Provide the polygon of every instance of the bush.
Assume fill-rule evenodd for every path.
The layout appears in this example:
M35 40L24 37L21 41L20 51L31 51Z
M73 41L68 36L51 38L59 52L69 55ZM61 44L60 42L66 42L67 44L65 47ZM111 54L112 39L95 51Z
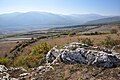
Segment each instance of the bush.
M25 63L28 68L32 68L40 65L39 64L39 63L43 57L44 56L31 55L27 56L25 58L25 61L26 59Z
M10 62L11 61L7 58L0 58L0 64L3 65L7 66Z
M61 35L67 35L71 32L67 31L64 31L66 32L61 32L60 36Z
M111 34L115 34L119 31L116 29L111 29L110 33L111 31Z
M15 61L14 59L14 66L18 67L22 66L28 68L32 68L38 66L41 59L40 60L39 56L35 55L26 55L18 57Z
M41 44L34 47L33 48L31 53L29 54L24 54L18 57L14 60L14 66L21 66L29 68L31 68L39 66L39 64L42 59L47 53L51 48L47 43L43 42Z
M13 64L15 67L19 67L25 65L25 59L23 59L27 56L23 55L25 56L20 56L16 58L13 62Z
M85 33L82 34L84 35L97 35L106 34L104 33L99 32L95 31L97 32Z
M82 43L89 45L89 46L93 46L93 43L94 41L88 38L84 38L86 39L81 39Z
M116 45L120 44L120 40L115 40L108 36L107 36L105 40L101 42L103 46L104 45L106 47L112 47Z
M72 36L77 34L74 32L69 32L68 36Z
M101 34L97 32L97 31L93 34L97 35Z
M47 53L51 48L46 42L42 42L40 45L33 47L31 55L32 54L47 54Z

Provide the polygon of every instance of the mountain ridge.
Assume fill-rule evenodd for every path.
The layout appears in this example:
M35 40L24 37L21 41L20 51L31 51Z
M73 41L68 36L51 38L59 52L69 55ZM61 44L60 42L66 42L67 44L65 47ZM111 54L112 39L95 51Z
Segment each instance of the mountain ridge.
M9 26L20 26L18 25L23 26L29 25L27 26L33 25L31 26L44 25L73 25L82 24L87 21L92 20L100 19L101 16L103 19L103 16L99 15L99 18L89 19L87 20L86 16L90 17L91 16L90 14L88 15L89 14L83 15L74 14L70 15L62 15L56 14L45 12L31 12L23 13L15 12L17 13L2 14L0 16L0 25L2 26L6 26L4 27ZM86 20L83 20L84 19Z
M89 21L86 23L84 24L99 24L103 23L101 24L106 23L119 22L120 22L120 16L113 16L115 17L111 17L99 19L95 20Z
M44 28L48 28L59 27L68 26L81 25L86 23L90 21L106 18L108 18L111 16L105 16L97 14L73 14L67 15L57 14L46 12L42 12L33 11L24 13L19 12L9 13L4 14L0 14L0 32L13 31L13 32L16 31L26 31Z

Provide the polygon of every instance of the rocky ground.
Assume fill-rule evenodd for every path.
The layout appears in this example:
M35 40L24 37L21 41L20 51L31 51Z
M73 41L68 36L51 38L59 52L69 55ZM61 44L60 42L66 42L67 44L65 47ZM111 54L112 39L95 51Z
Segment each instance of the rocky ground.
M85 65L80 64L68 65L62 63L58 65L54 65L53 68L54 66L54 70L49 71L44 74L41 76L39 76L39 80L120 80L120 67L118 68L110 68L108 69L95 67L91 66Z
M63 63L58 63L60 64L55 64L51 67L45 66L40 66L34 70L30 71L26 71L25 69L19 68L8 69L9 70L5 71L0 72L0 80L120 80L120 67L114 68L100 68L86 65L80 64L71 64L73 65L67 64L67 65Z
M120 80L120 54L108 49L99 49L96 47L86 45L88 44L83 44L75 42L68 44L59 49L56 46L50 50L47 54L43 59L40 66L27 70L21 67L17 68L15 68L11 67L7 68L3 65L0 65L0 80Z

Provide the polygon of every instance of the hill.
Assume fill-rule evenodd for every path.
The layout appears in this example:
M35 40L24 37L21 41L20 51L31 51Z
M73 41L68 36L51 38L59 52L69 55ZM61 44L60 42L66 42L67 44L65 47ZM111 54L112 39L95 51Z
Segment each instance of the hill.
M110 17L101 19L89 21L86 23L84 24L98 24L111 23L120 23L120 16L116 16L114 17Z
M81 14L83 15L78 14L64 15L50 13L44 12L30 12L24 13L14 12L16 13L1 14L0 17L0 28L1 26L0 32L7 32L11 31L9 32L19 31L17 30L21 31L25 31L30 30L43 28L48 27L66 26L67 24L67 26L74 25L79 25L91 20L94 20L104 18L108 16L103 16L96 14L83 14L85 15Z

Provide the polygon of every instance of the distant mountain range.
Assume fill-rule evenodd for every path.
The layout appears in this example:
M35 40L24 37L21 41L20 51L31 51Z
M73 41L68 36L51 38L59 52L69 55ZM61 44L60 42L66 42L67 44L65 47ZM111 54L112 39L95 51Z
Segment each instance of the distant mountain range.
M94 20L86 22L85 24L99 24L110 23L114 23L119 22L120 24L120 16L115 16L113 17L105 18Z
M96 14L85 14L81 15L79 14L63 15L56 14L44 12L30 12L24 13L14 12L16 13L2 14L0 16L0 32L5 30L6 31L15 31L19 30L18 31L22 30L22 31L26 30L30 30L43 28L48 27L55 27L59 26L58 27L62 26L77 25L92 23L96 23L109 22L113 21L117 20L116 21L120 19L120 17L118 16L114 18L115 17L105 16L104 16ZM109 19L109 17L112 18L114 19Z

